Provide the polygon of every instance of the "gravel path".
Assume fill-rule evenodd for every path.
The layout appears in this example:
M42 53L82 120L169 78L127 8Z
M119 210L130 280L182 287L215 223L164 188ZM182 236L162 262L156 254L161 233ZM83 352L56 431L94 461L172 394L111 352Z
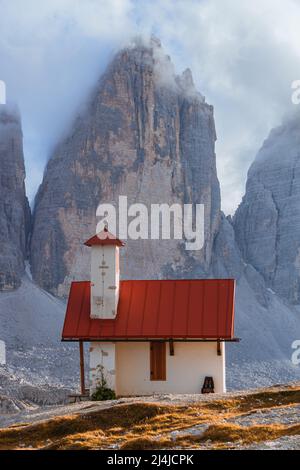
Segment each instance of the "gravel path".
M166 394L138 397L131 397L103 402L99 402L87 401L65 405L44 406L40 407L31 405L24 410L11 414L0 414L0 428L19 423L27 423L40 422L54 417L87 412L97 411L121 404L142 402L147 403L156 403L171 404L175 405L179 404L191 404L230 398L243 396L246 397L247 395L262 391L262 389L255 390L237 391L224 394L210 394L178 395ZM286 424L294 424L299 421L300 409L300 405L295 405L292 412L290 407L285 409L285 407L267 410L258 410L238 418L234 418L231 422L247 426L253 424L265 424L277 421ZM284 386L279 385L271 388L273 390L284 390L291 387L292 384Z

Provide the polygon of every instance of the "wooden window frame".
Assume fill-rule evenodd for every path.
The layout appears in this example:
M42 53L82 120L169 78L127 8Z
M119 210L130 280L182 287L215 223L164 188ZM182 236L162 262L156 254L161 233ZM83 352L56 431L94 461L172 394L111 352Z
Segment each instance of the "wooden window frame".
M150 381L166 381L166 342L160 341L150 341Z

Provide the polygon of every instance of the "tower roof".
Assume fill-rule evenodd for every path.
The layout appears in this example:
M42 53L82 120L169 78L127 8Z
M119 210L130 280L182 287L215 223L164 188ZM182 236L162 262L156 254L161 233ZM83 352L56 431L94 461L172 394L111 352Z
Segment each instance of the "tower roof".
M125 243L116 237L116 236L109 232L107 228L104 228L101 232L95 235L86 241L84 244L85 245L89 247L97 245L113 245L121 247L125 245Z

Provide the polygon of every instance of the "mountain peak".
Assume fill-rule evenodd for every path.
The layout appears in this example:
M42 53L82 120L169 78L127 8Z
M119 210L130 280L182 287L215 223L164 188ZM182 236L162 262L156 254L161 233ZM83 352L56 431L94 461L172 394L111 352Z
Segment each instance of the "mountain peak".
M192 73L190 68L185 69L181 74L177 74L173 63L170 56L166 52L159 39L154 36L147 38L141 36L137 36L125 47L118 53L114 57L108 70L109 73L114 70L118 73L121 67L127 70L131 67L133 69L140 68L140 70L147 68L153 75L156 85L160 87L167 88L171 91L188 99L196 99L203 103L205 102L205 98L196 88L194 82Z
M209 269L214 238L219 223L220 195L215 162L215 128L212 108L200 101L194 86L191 72L187 69L179 79L171 60L157 39L152 38L149 42L137 37L133 42L117 54L100 80L83 117L77 121L68 138L58 146L47 166L42 184L36 197L33 230L31 241L31 258L33 277L44 288L58 295L65 295L71 279L89 277L89 253L83 252L82 243L96 227L96 209L100 202L118 203L118 195L126 194L130 203L136 201L146 205L158 203L204 203L209 209L205 212L206 242L205 249L184 254L178 240L171 240L168 245L159 243L155 240L128 240L126 247L126 264L123 272L124 278L156 278L158 271L167 276L200 275ZM49 227L49 211L52 215Z

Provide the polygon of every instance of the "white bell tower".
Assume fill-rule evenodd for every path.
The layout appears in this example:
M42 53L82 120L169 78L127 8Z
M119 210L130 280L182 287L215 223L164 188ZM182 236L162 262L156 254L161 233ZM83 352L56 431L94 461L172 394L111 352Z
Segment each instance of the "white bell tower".
M91 318L98 319L113 319L116 317L119 297L119 282L120 278L119 261L119 248L125 244L105 228L104 230L87 241L85 245L91 247L91 281L90 304L90 312Z

